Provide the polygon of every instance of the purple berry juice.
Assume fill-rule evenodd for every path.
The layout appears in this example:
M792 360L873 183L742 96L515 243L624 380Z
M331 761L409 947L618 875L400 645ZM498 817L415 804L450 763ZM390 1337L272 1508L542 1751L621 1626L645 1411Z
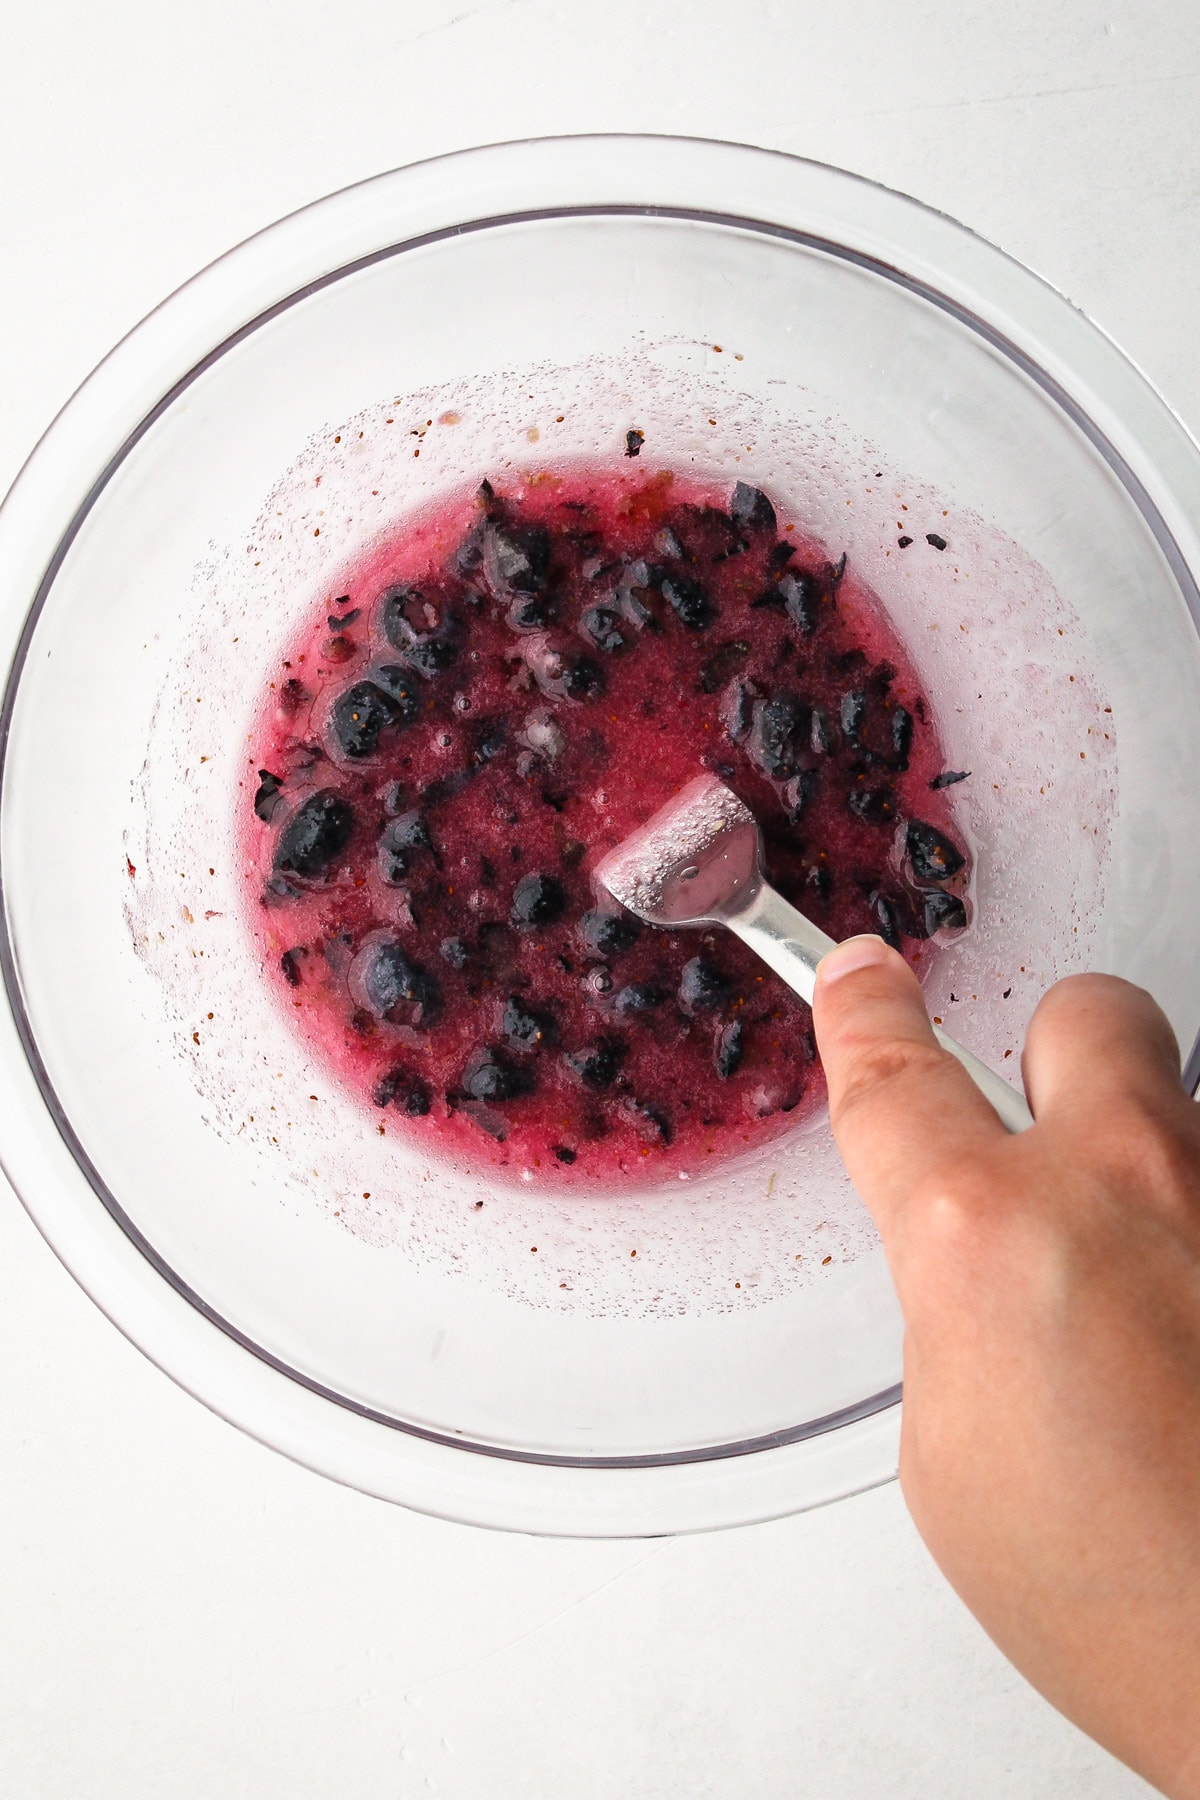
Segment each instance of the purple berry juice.
M735 1154L785 1129L824 1094L808 1008L728 932L657 932L593 891L596 861L702 769L716 771L759 817L770 881L835 938L874 929L918 961L935 935L967 925L967 862L950 826L936 726L902 648L855 574L800 537L764 494L743 484L722 492L681 476L622 468L511 478L402 523L323 597L307 630L282 653L248 751L243 823L248 905L271 980L300 1031L364 1107L364 1128L416 1134L431 1150L541 1180L612 1188Z

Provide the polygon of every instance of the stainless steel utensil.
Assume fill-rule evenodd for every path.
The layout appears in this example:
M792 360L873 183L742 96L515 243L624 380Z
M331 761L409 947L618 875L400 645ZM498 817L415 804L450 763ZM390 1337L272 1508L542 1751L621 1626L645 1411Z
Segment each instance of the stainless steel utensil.
M714 777L704 775L696 779L597 865L594 878L624 906L648 924L673 928L718 924L732 930L802 998L812 1003L817 965L836 943L765 882L759 830L753 814L731 790ZM1034 1122L1022 1095L937 1026L932 1027L939 1044L958 1059L1010 1132L1027 1130Z

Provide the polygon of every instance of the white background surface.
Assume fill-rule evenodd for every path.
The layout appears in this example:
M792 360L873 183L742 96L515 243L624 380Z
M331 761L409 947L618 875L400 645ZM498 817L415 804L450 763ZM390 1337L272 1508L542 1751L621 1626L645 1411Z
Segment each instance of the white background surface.
M243 1439L175 1389L116 1334L59 1268L8 1191L0 1191L0 1793L16 1800L404 1800L437 1792L456 1800L908 1800L1122 1800L1149 1791L1052 1714L993 1650L930 1565L894 1486L814 1515L713 1538L640 1545L545 1543L443 1525L340 1490ZM957 215L1050 277L1123 343L1195 428L1199 423L1200 14L1191 0L1053 0L690 0L607 0L586 10L565 0L208 0L42 1L4 9L0 40L0 489L58 406L115 339L194 269L277 215L357 178L443 150L525 134L614 129L724 136L842 163Z

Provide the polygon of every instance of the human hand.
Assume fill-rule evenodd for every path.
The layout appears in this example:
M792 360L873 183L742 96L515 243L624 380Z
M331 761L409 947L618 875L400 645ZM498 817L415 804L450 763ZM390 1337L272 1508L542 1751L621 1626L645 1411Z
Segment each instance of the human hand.
M1200 1798L1200 1110L1180 1085L1178 1049L1166 1018L1146 992L1111 976L1073 976L1047 992L1031 1021L1022 1067L1035 1127L1011 1137L958 1063L935 1044L915 975L879 938L854 938L820 964L814 1006L816 1033L829 1085L833 1129L849 1172L878 1225L906 1322L900 1480L914 1522L946 1576L1007 1657L1068 1717L1176 1800Z

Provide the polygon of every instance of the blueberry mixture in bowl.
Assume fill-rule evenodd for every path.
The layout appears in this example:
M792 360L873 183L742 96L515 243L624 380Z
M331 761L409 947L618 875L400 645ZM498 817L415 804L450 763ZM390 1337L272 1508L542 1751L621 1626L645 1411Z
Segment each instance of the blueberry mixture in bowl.
M730 934L647 929L594 890L589 872L601 856L704 767L729 782L761 820L770 881L834 937L875 930L919 964L938 937L967 927L969 859L950 810L960 771L944 770L935 722L900 643L852 568L800 536L779 501L742 482L723 489L631 463L491 481L403 524L349 569L275 669L249 745L241 820L249 913L281 1000L318 1055L362 1102L367 1129L420 1134L429 1149L536 1180L607 1187L708 1166L789 1127L824 1096L808 1008Z

